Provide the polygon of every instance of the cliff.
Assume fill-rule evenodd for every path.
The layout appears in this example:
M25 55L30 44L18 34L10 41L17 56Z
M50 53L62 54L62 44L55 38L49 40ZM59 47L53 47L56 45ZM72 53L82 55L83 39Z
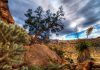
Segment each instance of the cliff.
M0 0L0 19L5 22L12 23L13 25L14 22L13 17L12 17L10 12L9 9L8 4L8 0Z

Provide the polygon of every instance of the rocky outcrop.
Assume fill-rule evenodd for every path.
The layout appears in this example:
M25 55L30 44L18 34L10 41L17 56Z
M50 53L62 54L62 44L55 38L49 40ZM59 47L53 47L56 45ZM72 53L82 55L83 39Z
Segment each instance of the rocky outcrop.
M0 19L5 22L10 23L14 23L13 17L11 16L8 5L8 0L0 0Z
M49 47L43 44L34 44L30 46L25 46L26 50L27 50L25 54L25 57L24 58L26 63L32 65L45 66L49 65L52 60L52 62L61 63L61 59L55 52L48 48Z

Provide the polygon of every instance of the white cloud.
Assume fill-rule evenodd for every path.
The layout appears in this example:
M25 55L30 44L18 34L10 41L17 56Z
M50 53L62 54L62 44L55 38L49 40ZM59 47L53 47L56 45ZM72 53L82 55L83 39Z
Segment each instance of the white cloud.
M100 19L98 22L97 21L95 25L99 25L100 27Z
M86 18L85 17L81 17L75 20L71 21L70 26L72 28L74 28L80 24L82 24L85 20L86 22Z
M66 35L62 35L61 37L61 35L57 36L56 34L51 34L53 35L49 38L51 39L55 39L62 40L66 40Z

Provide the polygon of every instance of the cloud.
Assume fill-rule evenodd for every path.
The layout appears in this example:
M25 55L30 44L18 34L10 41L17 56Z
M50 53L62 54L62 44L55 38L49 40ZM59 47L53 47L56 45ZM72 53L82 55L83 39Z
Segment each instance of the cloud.
M23 23L19 23L21 21L24 21L25 20L25 16L24 15L29 8L32 8L33 9L37 7L37 6L34 2L34 0L9 0L9 6L12 16L14 17L15 22L16 22L20 24L24 24ZM15 18L17 18L17 21L16 19ZM19 19L19 21L18 20Z
M71 23L70 27L72 27L72 28L82 24L85 20L86 22L86 18L82 17L79 17L81 18L77 18L76 20L71 21Z
M34 10L39 6L42 6L44 10L50 9L54 12L58 10L58 7L62 5L65 13L65 16L63 16L67 19L66 20L62 22L64 22L64 27L65 29L60 32L59 34L60 36L58 37L62 37L59 39L65 38L66 40L66 37L69 33L70 35L72 34L72 36L68 36L71 38L75 38L73 34L72 33L74 33L76 25L77 27L78 25L79 33L85 30L90 26L93 26L98 27L96 29L98 32L98 28L100 31L99 27L97 26L100 25L99 22L100 24L100 0L9 0L9 5L11 13L13 16L16 23L18 23L21 27L24 23L25 18L26 19L24 15L24 14L27 10L28 9L30 8ZM95 35L91 35L91 37L97 36L96 37L100 35L100 34L95 33ZM84 34L86 33L83 33L79 36L84 37L85 37ZM57 38L55 37L57 36L53 35L54 37L52 38Z
M56 39L59 40L66 40L66 35L61 35L51 34L53 35L49 38L54 40Z
M90 26L94 24L98 21L100 20L100 14L99 16L100 12L100 1L98 0L59 0L63 5L64 3L64 7L66 14L66 19L68 19L70 23L71 28L72 27L75 27L77 24L80 28L81 26L81 29L85 29L83 28ZM85 18L82 20L80 20L81 18ZM77 20L79 20L79 21L78 23Z

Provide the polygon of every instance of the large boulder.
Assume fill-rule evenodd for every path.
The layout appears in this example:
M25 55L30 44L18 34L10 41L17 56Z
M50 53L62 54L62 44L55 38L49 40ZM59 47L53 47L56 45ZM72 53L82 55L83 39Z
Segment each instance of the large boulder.
M5 22L12 23L14 23L13 17L11 16L8 5L8 0L0 0L0 19Z
M52 62L61 63L61 58L53 51L46 46L47 45L41 44L36 44L29 46L25 46L26 50L27 50L25 54L25 62L28 64L32 65L45 66L49 65L52 60Z

